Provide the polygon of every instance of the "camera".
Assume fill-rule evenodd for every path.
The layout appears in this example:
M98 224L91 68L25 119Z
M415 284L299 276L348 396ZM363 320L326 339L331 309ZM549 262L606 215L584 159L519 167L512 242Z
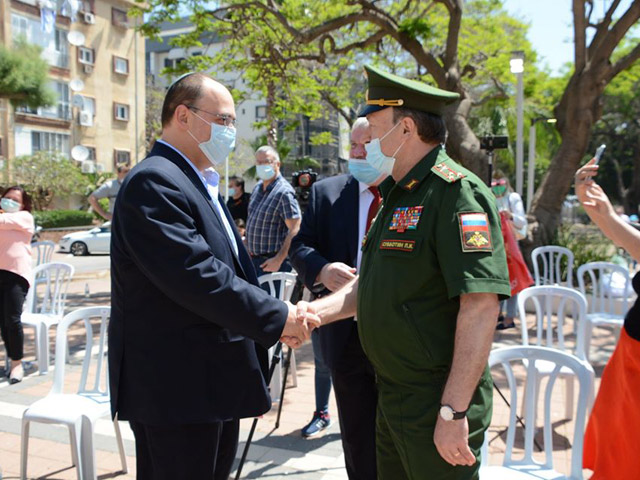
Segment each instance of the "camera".
M292 173L292 185L296 191L297 196L302 203L306 203L310 194L311 188L315 182L317 178L317 172L315 172L310 169L306 169Z
M508 136L495 136L485 136L480 138L480 149L487 150L504 149L508 148Z

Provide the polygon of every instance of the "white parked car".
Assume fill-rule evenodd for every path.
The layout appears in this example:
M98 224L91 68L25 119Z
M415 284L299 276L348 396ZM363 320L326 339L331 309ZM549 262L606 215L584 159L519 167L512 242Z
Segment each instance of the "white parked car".
M66 235L59 240L59 251L72 253L75 256L79 256L96 253L110 253L111 222L105 222L102 226L94 228L90 230L71 233Z

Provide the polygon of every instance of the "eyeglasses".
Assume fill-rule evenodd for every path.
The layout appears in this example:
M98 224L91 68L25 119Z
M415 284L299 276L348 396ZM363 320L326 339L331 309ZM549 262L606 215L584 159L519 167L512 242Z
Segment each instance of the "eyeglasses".
M222 114L210 112L199 108L192 105L187 105L186 104L187 108L203 112L215 117L221 120L223 126L235 128L237 119L227 114ZM218 123L220 122L215 122Z

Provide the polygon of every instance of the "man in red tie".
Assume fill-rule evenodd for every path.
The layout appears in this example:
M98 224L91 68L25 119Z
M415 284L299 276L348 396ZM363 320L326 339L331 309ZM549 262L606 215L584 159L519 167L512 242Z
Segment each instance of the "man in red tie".
M325 179L313 185L308 204L299 232L291 244L290 257L294 267L307 287L317 297L336 291L355 277L360 267L362 241L382 202L377 186L385 177L367 163L365 145L372 139L366 118L359 118L352 127L349 165L350 175L341 175ZM314 355L330 369L337 402L347 472L350 479L376 480L375 437L375 423L377 396L374 371L361 346L355 318L344 322L336 322L315 331ZM328 404L329 390L316 378L316 396L326 393L326 398L319 402ZM321 405L317 405L314 419L320 423L324 419Z

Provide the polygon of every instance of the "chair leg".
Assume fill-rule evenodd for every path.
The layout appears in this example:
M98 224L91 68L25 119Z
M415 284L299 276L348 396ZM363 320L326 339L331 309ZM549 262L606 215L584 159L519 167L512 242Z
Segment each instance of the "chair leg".
M49 327L43 323L41 332L43 355L43 368L41 368L41 374L45 374L48 373L50 362L50 350L49 331Z
M128 472L127 462L124 447L123 441L118 421L117 414L113 422L116 435L116 439L120 456L123 474Z
M93 444L93 422L89 419L83 416L81 423L81 439L80 446L82 471L84 480L91 480L97 478L95 456L95 452Z
M292 376L292 386L297 388L298 384L297 372L296 363L296 359L295 350L293 350L292 353L290 363L290 369Z
M26 480L27 476L28 442L29 444L29 433L30 421L23 417L22 421L21 442L21 469L20 476L21 480Z
M82 433L82 427L81 422L76 422L75 424L69 425L70 437L70 443L72 451L72 459L75 464L77 472L77 480L84 480L83 473L83 461L81 449Z
M590 363L590 357L591 345L593 330L593 324L589 321L586 322L585 331L585 345L584 349L585 349L586 360Z
M565 415L566 419L572 419L573 417L574 390L574 376L566 376L566 387L565 410Z

